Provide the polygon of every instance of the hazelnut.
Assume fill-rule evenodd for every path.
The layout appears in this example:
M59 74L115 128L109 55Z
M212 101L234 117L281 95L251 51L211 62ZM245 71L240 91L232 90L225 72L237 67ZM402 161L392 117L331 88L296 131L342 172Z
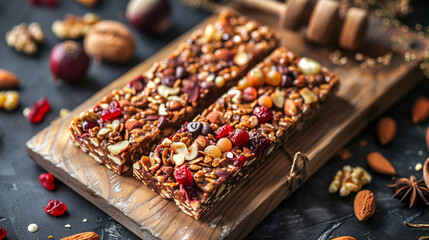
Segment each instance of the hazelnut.
M118 63L124 63L130 60L133 54L135 46L135 41L133 36L129 30L126 26L116 21L108 20L104 20L95 24L87 34L84 40L84 47L87 54L99 59L99 60L104 59L111 62Z

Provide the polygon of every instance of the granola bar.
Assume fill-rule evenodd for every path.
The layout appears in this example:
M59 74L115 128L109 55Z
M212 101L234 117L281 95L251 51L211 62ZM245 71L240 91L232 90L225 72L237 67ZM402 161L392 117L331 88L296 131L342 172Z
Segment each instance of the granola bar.
M268 27L247 19L232 11L227 11L220 14L216 22L209 24L203 29L196 30L189 39L162 61L155 63L151 69L120 89L113 90L111 94L105 97L93 108L80 114L71 124L71 137L77 145L100 163L119 174L128 170L134 162L139 160L143 154L148 154L162 138L170 135L179 128L186 120L191 119L201 112L243 76L247 70L261 60L275 48L278 42L277 38Z
M197 219L213 205L220 200L237 184L258 168L271 152L282 144L292 133L299 126L318 111L319 107L338 86L338 77L315 61L308 58L300 57L284 48L279 48L249 72L237 85L231 89L191 122L183 125L181 129L170 137L163 140L149 156L143 156L141 160L133 165L133 172L134 176L163 197L173 199L182 211ZM306 158L301 155L297 157Z

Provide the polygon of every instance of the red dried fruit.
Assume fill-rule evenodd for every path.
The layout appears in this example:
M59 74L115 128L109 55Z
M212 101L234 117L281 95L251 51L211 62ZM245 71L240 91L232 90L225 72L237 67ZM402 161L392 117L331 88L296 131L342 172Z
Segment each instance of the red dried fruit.
M39 180L42 186L49 190L53 190L55 189L55 185L54 183L55 179L53 175L49 173L43 173L39 176Z
M58 216L63 215L67 208L66 205L62 202L55 200L50 200L46 206L44 208L45 212L53 216Z
M191 80L187 79L182 81L182 89L180 90L186 94L188 98L187 101L191 103L197 100L199 95L199 87L196 81Z
M188 121L186 121L176 133L176 134L180 134L187 131L188 129L187 130Z
M255 108L255 109L253 113L258 119L260 123L264 123L270 121L272 118L272 113L267 107L263 106Z
M85 121L82 123L82 127L84 131L88 131L94 127L99 125L98 124L98 123L91 121Z
M246 161L247 159L242 155L238 156L238 157L234 155L234 157L232 158L228 158L228 162L237 168L241 168Z
M0 227L0 240L6 237L7 233L7 231L2 227Z
M47 98L42 98L38 100L29 108L28 114L27 112L26 116L27 118L30 122L34 123L38 123L42 121L44 117L50 110L51 109L49 101Z
M242 98L246 101L251 101L255 100L257 96L257 92L255 88L253 87L248 87L244 89L243 92Z
M58 5L59 1L57 0L44 0L44 5L45 5L49 7L56 7Z
M234 130L232 126L228 124L223 125L222 127L218 128L216 132L215 131L216 137L216 139L219 139L226 136L231 132Z
M197 200L198 194L198 189L194 186L188 186L181 184L180 185L180 191L182 191L185 195L188 201L193 201Z
M265 137L261 134L257 132L251 132L250 135L249 144L248 144L251 150L259 154L262 154L269 145L271 141L267 138Z
M186 164L176 169L175 170L173 174L176 181L177 182L184 185L188 186L192 186L194 183L192 175L189 169Z
M101 123L107 121L113 120L117 118L122 114L122 110L119 103L116 101L111 101L108 108L103 110L101 114Z
M29 3L33 5L38 5L42 3L42 1L40 0L29 0Z
M249 134L246 130L238 129L234 131L229 133L229 137L233 144L237 146L243 146L247 144L249 140Z
M126 85L128 86L126 87L133 88L137 91L139 91L143 90L144 86L145 86L145 82L143 76L140 75L140 76L135 79Z

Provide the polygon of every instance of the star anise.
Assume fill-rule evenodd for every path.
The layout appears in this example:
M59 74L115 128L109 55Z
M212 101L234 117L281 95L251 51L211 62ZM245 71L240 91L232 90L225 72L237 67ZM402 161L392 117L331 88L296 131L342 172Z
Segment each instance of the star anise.
M415 207L418 201L418 196L425 205L429 206L429 190L425 183L423 179L418 181L416 179L412 174L409 179L405 178L398 178L400 179L393 178L394 184L388 185L386 186L390 187L395 188L395 192L393 197L398 199L402 202L408 198L409 198L409 207Z

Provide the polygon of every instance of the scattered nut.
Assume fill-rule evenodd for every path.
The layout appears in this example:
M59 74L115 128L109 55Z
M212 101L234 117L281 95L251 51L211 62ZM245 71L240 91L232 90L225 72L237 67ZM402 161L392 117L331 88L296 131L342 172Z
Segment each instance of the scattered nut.
M353 237L349 236L341 236L343 237L338 237L331 240L357 240Z
M0 89L2 89L15 88L20 86L20 79L14 74L8 71L1 69L0 70Z
M92 26L96 23L100 21L100 18L96 15L92 13L87 13L82 17L71 14L67 14L63 20L57 20L53 22L52 26L52 30L55 35L60 38L65 39L77 39L85 36Z
M423 165L421 163L417 163L415 167L416 172L417 171L421 171L423 169Z
M306 74L315 74L319 73L321 69L321 65L319 63L312 59L305 57L303 57L299 60L298 65L298 66L303 73Z
M134 119L130 119L126 121L125 124L125 128L130 131L135 128L137 128L141 127L141 123L138 120Z
M363 168L358 166L353 168L352 169L350 165L346 165L340 170L335 174L334 178L329 187L329 192L332 193L339 191L340 196L344 197L349 195L351 192L355 192L359 191L362 187L364 185L371 182L371 175Z
M80 233L70 236L63 238L60 239L62 240L99 240L99 235L94 232L83 232L85 233Z
M243 66L247 64L249 61L250 60L247 54L248 53L242 52L240 52L235 55L233 60L235 64L240 65L238 66Z
M358 221L363 221L367 220L375 213L376 205L375 197L373 193L369 190L361 190L363 191L359 191L354 200L354 210L356 217L360 220Z
M204 117L212 123L214 123L219 124L224 122L224 118L223 114L219 111L212 111Z
M346 148L343 148L337 153L337 157L338 155L341 159L342 160L347 160L353 157L353 155L350 151L350 150Z
M112 145L110 145L107 147L110 152L114 155L118 155L118 154L127 150L129 146L129 142L125 140Z
M306 104L310 104L317 101L317 97L312 91L307 88L304 88L299 90L299 93L304 100L304 101Z
M123 63L128 62L131 58L133 54L135 46L135 41L133 36L128 28L124 25L116 21L108 20L103 20L93 25L93 26L86 35L84 41L84 48L87 54L93 56L99 61L103 59L115 63Z
M388 117L384 117L379 120L377 128L377 135L379 140L382 145L386 145L392 141L396 133L396 124L394 120L392 118Z
M415 101L413 105L411 114L412 122L415 123L420 123L426 121L429 117L429 99L424 97L420 97Z
M22 23L18 25L13 27L12 30L6 33L6 41L9 47L13 47L16 51L21 52L28 55L32 55L38 52L38 44L42 42L44 38L44 34L43 31L38 23L33 22L28 25L28 27L26 23Z
M32 224L29 224L27 228L29 232L34 232L38 231L38 225L34 223L30 223Z
M3 91L5 92L0 92L0 108L4 109L8 111L11 111L17 108L19 104L19 93L16 91Z
M370 168L376 172L383 175L391 176L396 175L396 171L394 167L392 165L381 153L377 152L372 152L367 155L367 163Z

